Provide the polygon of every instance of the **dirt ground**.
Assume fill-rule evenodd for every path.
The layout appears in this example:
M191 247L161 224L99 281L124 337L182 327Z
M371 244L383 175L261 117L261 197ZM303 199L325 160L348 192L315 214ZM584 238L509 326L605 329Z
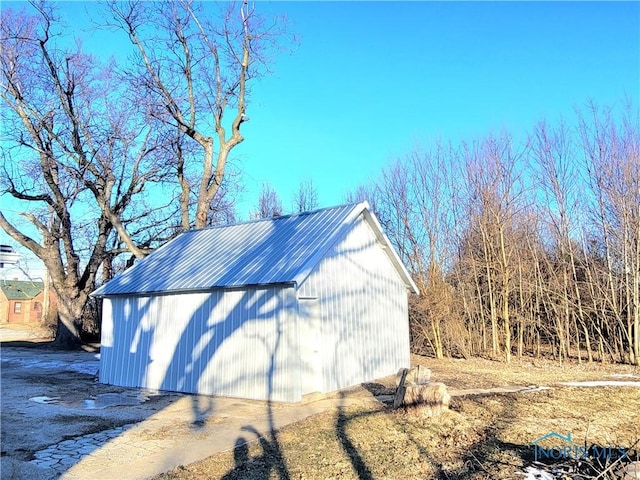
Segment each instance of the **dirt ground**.
M37 451L67 439L141 421L161 410L178 398L176 394L146 395L138 390L100 384L97 380L99 361L96 352L62 352L47 346L46 339L28 338L27 341L4 341L0 344L1 402L1 478L51 478L46 473L28 463ZM124 404L128 408L117 408Z
M550 431L571 432L602 444L613 441L629 443L640 437L640 388L600 388L596 389L563 387L561 382L574 381L640 379L640 368L622 365L557 364L549 361L528 359L506 366L502 363L483 359L457 360L437 360L414 356L411 363L425 365L433 371L433 379L447 384L451 392L514 385L548 386L552 390L514 395L482 395L453 399L451 413L437 420L404 417L382 406L374 408L351 408L323 413L287 427L265 443L261 441L173 471L163 478L257 478L276 478L284 472L296 478L500 478L503 463L511 464L509 475L522 466L520 455L531 440ZM105 385L96 382L99 362L95 351L63 352L48 347L47 340L31 336L20 342L21 333L0 328L1 418L1 479L55 479L57 474L30 466L36 452L64 440L129 424L141 422L178 401L183 395L166 393L156 395L138 390ZM393 394L394 381L392 377L356 388L364 395ZM482 476L483 469L491 470L494 475Z
M621 464L599 463L590 459L578 462L561 462L536 466L534 441L552 432L562 435L571 434L578 445L629 447L630 459L640 460L640 369L626 365L596 365L569 363L561 365L545 360L524 359L508 366L503 363L479 358L464 360L449 359L439 360L414 356L411 363L425 365L433 371L432 379L446 383L453 394L450 411L438 417L428 418L392 409L389 405L351 407L328 411L284 428L278 434L246 446L240 445L233 452L219 453L202 461L180 467L157 477L156 480L261 479L426 479L450 480L553 479L622 479ZM389 378L363 386L377 395L394 393L394 380ZM606 381L610 386L574 387L563 385L567 381L577 382ZM519 385L536 387L516 393L497 393L491 389Z
M99 360L96 351L67 352L53 349L46 338L0 325L1 422L1 456L0 473L2 479L25 479L48 480L61 476L72 478L113 478L112 472L118 471L117 478L146 478L184 463L190 463L206 457L212 452L232 449L239 432L246 425L265 432L265 403L239 399L211 397L164 392L159 394L97 383ZM270 410L274 424L283 426L323 410L330 397L319 396L301 404L272 404ZM356 404L360 394L372 397L364 388L354 394ZM72 442L74 446L63 452L63 445ZM52 467L41 464L50 460L57 463ZM62 459L54 455L68 456Z

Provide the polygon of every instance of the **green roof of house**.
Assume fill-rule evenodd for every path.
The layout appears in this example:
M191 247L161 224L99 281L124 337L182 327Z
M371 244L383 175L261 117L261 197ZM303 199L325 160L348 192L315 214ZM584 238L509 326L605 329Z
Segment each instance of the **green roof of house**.
M0 280L0 289L9 300L26 300L31 299L43 291L45 285L41 282L24 281L10 280L12 281L4 280Z

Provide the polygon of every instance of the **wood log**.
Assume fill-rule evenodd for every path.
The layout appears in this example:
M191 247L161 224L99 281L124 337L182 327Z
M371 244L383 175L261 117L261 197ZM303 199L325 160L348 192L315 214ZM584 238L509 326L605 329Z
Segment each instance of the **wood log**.
M405 390L405 382L407 374L409 369L403 368L399 370L396 380L397 387L396 392L394 398L393 409L397 408L402 404L404 400Z
M405 384L405 390L402 404L406 411L412 411L423 416L430 417L439 415L448 410L450 398L446 385L442 383L434 383L423 385L416 385L410 386Z

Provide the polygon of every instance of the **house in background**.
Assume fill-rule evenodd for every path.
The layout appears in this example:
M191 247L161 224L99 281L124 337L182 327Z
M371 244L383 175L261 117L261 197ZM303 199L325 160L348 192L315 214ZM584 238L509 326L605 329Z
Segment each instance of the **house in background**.
M44 290L44 284L40 282L9 280L0 280L0 323L27 323L36 324L41 322L43 318Z
M399 368L410 367L408 312L408 292L417 293L417 288L365 202L270 219L184 232L94 292L94 296L103 297L100 382L116 385L265 400L297 402L307 393L334 391L396 373Z

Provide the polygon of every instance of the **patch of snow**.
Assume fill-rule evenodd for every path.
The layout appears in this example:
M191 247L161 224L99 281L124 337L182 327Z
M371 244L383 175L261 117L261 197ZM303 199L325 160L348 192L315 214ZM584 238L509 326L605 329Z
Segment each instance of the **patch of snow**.
M33 397L29 398L29 401L31 401L42 404L48 404L57 403L60 399L60 397L54 397L40 396L36 396L38 397Z
M585 381L581 382L565 382L559 383L564 386L577 387L640 387L640 381L636 382L637 381Z
M142 404L149 400L149 396L136 392L127 392L123 393L110 393L100 394L91 398L79 401L75 400L64 400L60 397L37 396L29 398L29 401L45 405L50 405L54 404L70 408L79 408L88 410L105 409L111 407L125 406Z
M531 392L543 391L552 389L552 387L544 386L529 386L527 389L523 390L524 393Z
M530 466L525 469L525 472L517 472L521 475L524 475L524 480L554 480L557 478L550 473L532 466Z
M610 377L617 378L640 378L640 376L629 373L625 374L614 374L610 375Z

